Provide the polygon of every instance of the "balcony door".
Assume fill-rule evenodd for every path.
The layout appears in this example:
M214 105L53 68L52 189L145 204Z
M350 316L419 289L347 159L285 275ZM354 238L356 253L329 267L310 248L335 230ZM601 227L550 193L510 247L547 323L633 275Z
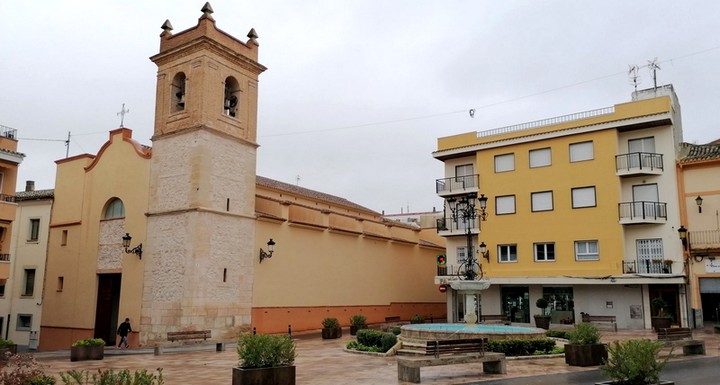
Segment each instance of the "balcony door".
M642 166L648 166L641 163L643 162L641 154L639 153L655 153L655 143L653 137L644 138L634 139L628 141L628 151L630 155L628 159L629 167L632 168L638 168Z
M655 212L659 209L656 204L659 200L658 188L657 184L646 184L642 185L633 185L633 217L641 217L645 218L652 217L656 217L662 213Z

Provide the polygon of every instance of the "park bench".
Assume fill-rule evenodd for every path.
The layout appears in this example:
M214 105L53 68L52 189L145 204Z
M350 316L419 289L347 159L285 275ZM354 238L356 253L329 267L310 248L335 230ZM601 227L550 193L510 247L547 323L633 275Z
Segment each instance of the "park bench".
M414 356L397 356L398 374L398 380L416 383L420 383L420 368L430 366L452 365L479 362L483 362L483 373L506 374L506 368L505 354L500 353L484 352L487 344L487 338L478 338L476 339L468 339L433 341L427 341L424 350L424 355Z
M705 355L705 343L701 340L692 340L692 331L688 328L660 328L657 332L657 339L663 342L663 345L667 347L677 347L682 346L684 354L700 354Z
M510 321L508 316L506 315L481 315L481 322L486 322L493 321L505 323L509 323Z
M582 314L582 322L591 323L609 323L614 331L617 332L616 316L608 315L596 315Z
M200 330L198 331L189 331L167 332L167 340L173 343L179 341L181 342L188 341L204 342L211 338L211 330ZM225 346L226 342L222 341L213 341L216 346L216 352L225 351ZM164 345L160 344L156 344L154 350L154 355L162 355Z

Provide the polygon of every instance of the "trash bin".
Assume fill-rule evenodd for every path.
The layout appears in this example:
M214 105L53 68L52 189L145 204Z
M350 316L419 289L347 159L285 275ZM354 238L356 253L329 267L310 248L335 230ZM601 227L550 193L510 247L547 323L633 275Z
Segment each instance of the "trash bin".
M28 349L31 350L37 350L39 342L38 331L30 331Z

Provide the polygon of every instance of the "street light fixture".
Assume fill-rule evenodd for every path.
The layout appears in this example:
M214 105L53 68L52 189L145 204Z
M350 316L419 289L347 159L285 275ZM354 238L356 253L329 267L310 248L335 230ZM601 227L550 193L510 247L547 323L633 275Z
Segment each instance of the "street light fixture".
M271 237L270 240L267 242L268 252L265 252L261 247L259 256L260 262L261 264L263 260L267 258L271 258L274 251L274 247L275 243Z
M466 259L461 266L465 266L465 272L458 268L458 277L462 279L468 280L483 279L483 274L481 263L475 257L473 251L473 242L472 225L477 218L484 222L487 218L486 210L488 198L481 194L479 199L476 193L470 193L458 198L453 197L446 199L452 215L452 219L455 223L462 222L466 228L467 246ZM481 252L484 246L483 256L489 260L489 253L487 253L485 244L483 242L480 246ZM476 206L476 199L479 204L479 210Z
M133 248L130 248L130 243L132 239L133 238L127 232L126 235L122 237L122 244L124 248L125 253L129 254L133 254L137 255L141 260L142 258L142 243L141 243L137 246Z

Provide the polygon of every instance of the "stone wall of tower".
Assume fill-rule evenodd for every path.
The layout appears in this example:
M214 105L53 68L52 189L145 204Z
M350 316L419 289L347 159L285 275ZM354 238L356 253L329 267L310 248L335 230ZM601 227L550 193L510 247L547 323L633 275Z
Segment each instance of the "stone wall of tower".
M217 29L206 5L196 27L172 36L166 23L161 39L160 53L150 58L158 65L156 121L150 174L146 240L143 251L145 266L140 338L142 345L166 340L168 331L195 330L212 330L212 338L233 338L240 328L249 326L251 322L253 275L253 264L255 253L255 212L257 80L264 67L257 63L257 44L252 41L246 44ZM232 79L241 104L237 114L230 116L223 110L225 79ZM172 82L178 72L186 75L184 107L178 109Z

